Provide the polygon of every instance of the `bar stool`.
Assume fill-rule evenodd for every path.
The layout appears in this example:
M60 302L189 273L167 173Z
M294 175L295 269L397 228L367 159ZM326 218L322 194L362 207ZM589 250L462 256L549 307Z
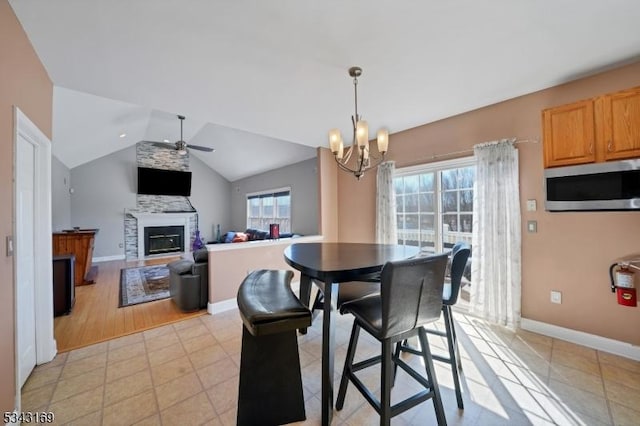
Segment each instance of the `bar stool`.
M445 328L445 332L433 329L426 329L426 333L440 336L446 338L448 347L449 357L438 354L432 354L432 359L446 363L451 366L458 408L464 409L464 405L462 395L460 383L460 375L462 367L454 321L452 314L452 306L456 304L458 299L462 279L467 262L470 255L470 247L468 243L462 242L457 242L452 249L452 255L450 279L450 283L445 283L442 299L442 311ZM407 352L415 354L420 354L418 350L408 345L406 340L397 345L395 355L399 356L401 352Z
M338 295L337 308L340 308L343 303L361 298L367 296L380 293L380 279L379 275L375 278L373 278L369 281L356 281L341 283ZM318 312L321 312L324 308L324 285L323 281L313 280L313 283L319 288L311 308L312 314L312 319L314 319Z
M243 281L238 291L237 298L239 312L244 324L243 328L239 385L237 424L241 426L250 425L276 425L306 420L304 403L296 329L309 326L311 322L311 313L300 301L291 290L290 285L294 272L277 270L258 270L250 273Z
M437 420L439 425L447 425L428 342L423 325L438 320L442 307L442 295L447 258L446 254L385 263L382 270L380 293L341 304L340 312L353 314L354 321L336 404L338 410L343 409L348 383L352 382L379 414L381 425L389 425L391 418L428 399L432 398ZM417 335L421 344L420 354L425 361L426 379L393 353L394 344ZM395 376L394 365L399 366L426 389L396 404L391 406L391 390ZM353 362L359 335L361 328L380 341L383 354L357 363ZM378 363L382 363L381 386L381 398L379 402L371 391L364 386L355 373Z

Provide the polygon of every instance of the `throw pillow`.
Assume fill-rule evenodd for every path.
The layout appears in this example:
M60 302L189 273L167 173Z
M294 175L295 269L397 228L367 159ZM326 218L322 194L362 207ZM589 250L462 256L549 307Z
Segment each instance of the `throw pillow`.
M241 232L237 232L235 235L235 236L232 241L233 243L240 242L244 242L248 241L248 237L246 233Z
M245 234L247 234L248 240L248 241L252 241L257 239L257 230L249 228L250 229L245 230Z
M235 232L231 231L230 231L226 234L224 242L227 243L231 243L233 240L236 234Z

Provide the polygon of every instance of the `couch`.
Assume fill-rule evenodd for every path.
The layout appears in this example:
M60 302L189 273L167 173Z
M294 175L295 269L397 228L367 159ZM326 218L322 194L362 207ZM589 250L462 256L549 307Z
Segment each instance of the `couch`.
M285 238L298 237L302 235L290 233L279 233L278 238L272 238L270 231L261 230L250 228L243 231L230 231L223 235L222 235L220 240L215 243L233 243L250 241L254 241Z

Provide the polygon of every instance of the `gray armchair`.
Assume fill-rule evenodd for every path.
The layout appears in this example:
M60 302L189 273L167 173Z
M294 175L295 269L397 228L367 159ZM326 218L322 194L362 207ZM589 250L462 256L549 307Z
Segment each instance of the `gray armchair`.
M204 248L193 252L194 261L186 259L182 259L171 262L167 265L170 272L170 296L179 308L183 311L195 311L207 307L208 299L208 251Z

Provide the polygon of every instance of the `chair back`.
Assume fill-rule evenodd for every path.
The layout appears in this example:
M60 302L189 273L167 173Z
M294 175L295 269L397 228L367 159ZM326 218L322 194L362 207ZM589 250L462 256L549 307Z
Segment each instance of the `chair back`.
M457 301L459 294L461 282L468 259L470 255L470 245L465 242L459 242L454 245L452 252L451 268L450 279L450 291L446 291L443 295L443 303L447 305L454 305Z
M401 334L438 319L442 308L442 294L448 255L444 254L430 256L398 261L388 262L384 265L381 274L381 294L382 312L381 337L385 338Z

